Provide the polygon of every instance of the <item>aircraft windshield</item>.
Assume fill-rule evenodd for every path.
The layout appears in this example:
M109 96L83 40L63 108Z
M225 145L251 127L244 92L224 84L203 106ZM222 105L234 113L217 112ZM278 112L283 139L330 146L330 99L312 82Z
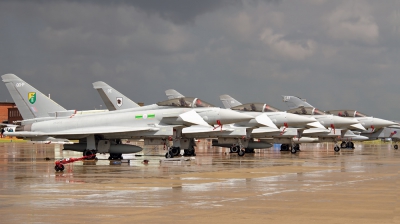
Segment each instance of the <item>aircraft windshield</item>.
M158 102L157 105L160 106L164 106L183 107L191 108L196 107L214 107L214 106L197 98L189 97L181 97L183 98L179 98L171 99L166 101Z
M355 110L334 110L330 111L327 111L328 114L330 114L343 117L354 117L356 112Z
M364 114L357 111L356 110L355 117L368 117L368 116Z
M287 112L295 114L306 115L313 115L313 112L314 108L310 107L298 107L300 108L295 108L287 111Z
M313 113L315 115L324 115L327 114L317 109L315 109Z
M264 107L264 111L262 112L279 112L281 111L269 105L265 105Z
M238 106L230 108L233 110L246 111L260 112L263 112L263 109L265 104L261 103L248 103L250 104L245 104Z

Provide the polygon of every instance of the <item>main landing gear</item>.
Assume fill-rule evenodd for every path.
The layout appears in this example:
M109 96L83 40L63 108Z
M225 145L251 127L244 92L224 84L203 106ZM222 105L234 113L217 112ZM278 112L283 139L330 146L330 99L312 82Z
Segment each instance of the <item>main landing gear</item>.
M84 151L83 154L84 157L88 157L85 159L96 159L96 155L97 151L95 150L88 150L88 149Z
M248 150L252 150L250 149L240 149L242 148L238 145L236 145L231 147L230 148L230 153L236 153L240 156L244 156L245 154L245 152L246 154ZM254 153L254 149L252 149L253 151ZM250 151L249 153L251 153Z
M179 147L170 147L168 151L165 155L165 158L172 158L176 156L180 155L181 148ZM184 153L183 156L196 156L195 150L194 147L191 147L191 149L184 149Z
M297 153L297 151L300 151L300 145L298 144L291 145L289 144L281 144L281 150L279 151L289 151L293 154Z
M340 148L347 148L354 149L355 147L354 148L354 143L350 141L348 142L343 141L340 145Z

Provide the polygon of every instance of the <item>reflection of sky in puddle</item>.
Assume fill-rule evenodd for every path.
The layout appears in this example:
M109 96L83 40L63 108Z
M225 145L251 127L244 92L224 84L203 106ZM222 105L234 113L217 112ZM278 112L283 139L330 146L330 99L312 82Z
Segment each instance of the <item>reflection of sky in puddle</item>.
M281 158L276 161L261 157L261 154L255 155L246 155L243 159L234 155L230 157L220 156L199 157L188 165L178 164L170 164L165 166L160 163L161 156L135 156L131 154L123 155L125 159L131 159L130 164L111 165L107 155L98 155L99 160L94 162L79 162L66 165L66 170L62 173L54 173L54 161L40 161L31 157L33 150L28 150L28 155L20 152L9 151L7 155L20 159L23 165L19 162L11 165L2 171L5 177L2 192L13 195L26 196L28 203L36 207L61 208L66 206L85 205L92 207L101 206L120 207L153 207L189 205L194 208L208 209L223 206L227 202L235 202L249 200L268 200L273 196L293 192L313 192L332 189L336 186L349 187L358 183L380 179L367 177L365 173L378 167L387 166L387 164L367 161L357 155L329 155L323 154L313 160L307 161L298 161L296 157L271 151L264 156L276 156L287 157L285 161ZM250 174L264 174L273 176L250 178L221 178L179 177L180 174L186 174L202 172L216 172L242 168L275 167L273 166L314 167L323 166L325 170L312 171L306 172L302 170L283 173L277 172L250 172ZM70 152L63 152L55 155L66 157L79 157L82 153ZM142 164L144 159L150 160L148 165ZM48 155L41 152L37 158ZM294 200L289 198L282 197L282 200ZM150 178L152 182L148 183L146 178ZM307 154L302 151L299 156ZM379 160L375 156L372 160ZM165 187L151 187L153 186L167 186ZM339 173L343 170L348 173Z

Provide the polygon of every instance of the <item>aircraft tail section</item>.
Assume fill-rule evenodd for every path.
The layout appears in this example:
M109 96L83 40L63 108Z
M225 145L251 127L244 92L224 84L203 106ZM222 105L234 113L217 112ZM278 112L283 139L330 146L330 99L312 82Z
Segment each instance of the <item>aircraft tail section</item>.
M19 110L24 120L29 119L45 117L50 117L49 113L67 111L67 110L45 95L21 79L17 76L13 74L6 74L2 76L2 80L5 84L10 94Z
M104 82L100 81L98 81L93 83L93 87L97 90L106 106L108 110L113 111L113 110L128 109L133 108L140 107L139 105L127 97Z
M222 102L224 106L224 107L229 109L229 108L242 105L242 103L241 103L229 95L225 94L226 95L220 95L220 99Z
M295 96L282 96L283 98L283 100L289 108L290 109L298 108L302 106L305 107L315 107L313 106L305 101L305 100Z
M168 99L173 99L185 97L185 96L180 93L177 91L173 89L169 89L165 91L166 95L167 95Z

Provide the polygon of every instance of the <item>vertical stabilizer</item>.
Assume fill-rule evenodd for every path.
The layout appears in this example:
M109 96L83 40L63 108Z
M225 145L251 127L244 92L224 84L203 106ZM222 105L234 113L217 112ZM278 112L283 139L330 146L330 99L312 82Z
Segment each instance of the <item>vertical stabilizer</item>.
M283 98L283 100L289 108L290 109L298 108L302 106L305 107L310 107L314 108L314 106L313 106L305 101L305 100L295 96L282 96Z
M2 80L6 85L9 92L20 112L24 120L42 117L49 117L49 112L57 112L66 111L66 109L61 106L33 87L21 79L17 76L13 74L6 74L2 76Z
M222 102L225 108L229 109L229 108L242 105L242 103L241 103L229 95L225 94L226 95L220 95L220 99Z
M169 89L165 91L166 95L167 95L168 99L173 99L185 97L185 96L180 93L177 91L173 89Z
M137 107L141 107L140 106L130 99L113 88L104 82L100 81L98 81L93 83L93 87L97 90L106 106L108 110L113 111L113 110L128 109Z

